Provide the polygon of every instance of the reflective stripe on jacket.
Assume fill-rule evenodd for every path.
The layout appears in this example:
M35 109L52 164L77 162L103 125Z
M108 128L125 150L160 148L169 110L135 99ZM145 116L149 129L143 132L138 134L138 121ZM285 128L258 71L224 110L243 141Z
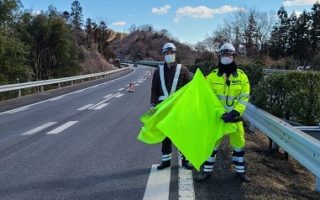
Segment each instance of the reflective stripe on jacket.
M236 73L231 74L228 78L226 74L219 75L218 70L219 69L215 69L207 76L207 80L214 92L220 100L226 111L237 110L242 116L244 112L247 104L249 100L250 90L250 85L246 74L241 70L237 69Z
M170 94L172 88L175 91L177 91L191 80L191 76L189 71L186 67L181 65L181 69L177 79L176 78L176 83L175 82L176 70L178 65L173 67L169 68L165 64L163 68L164 72L164 81L165 87L168 93L168 97L171 93ZM162 88L162 84L160 76L160 65L154 72L152 81L151 92L151 96L150 103L151 105L155 105L162 101L164 101L160 99L165 99L167 97L163 97L161 96L166 96ZM176 84L176 86L172 86L175 85Z
M160 65L159 67L160 77L161 87L164 95L158 97L158 101L162 101L168 97L168 96L176 91L178 81L180 74L181 68L181 64L178 64L176 68L175 73L172 84L171 89L169 94L168 92L165 81L164 72L164 65Z

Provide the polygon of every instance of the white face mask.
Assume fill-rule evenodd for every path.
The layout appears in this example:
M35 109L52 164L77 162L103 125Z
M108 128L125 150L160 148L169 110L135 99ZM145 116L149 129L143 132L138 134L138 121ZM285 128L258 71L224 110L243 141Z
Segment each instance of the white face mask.
M232 63L233 62L233 58L229 57L222 57L221 59L221 63L224 65L228 65Z
M175 54L168 54L170 55L165 55L165 62L169 64L175 62Z

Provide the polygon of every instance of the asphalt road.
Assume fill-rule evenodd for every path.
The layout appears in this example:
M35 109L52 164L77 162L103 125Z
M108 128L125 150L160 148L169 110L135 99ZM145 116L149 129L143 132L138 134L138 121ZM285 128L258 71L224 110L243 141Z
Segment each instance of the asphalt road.
M160 145L147 145L137 140L141 125L139 118L149 107L151 80L150 73L153 68L139 66L130 73L113 80L101 80L91 83L75 86L0 103L0 200L19 200L74 199L78 200L99 199L117 200L121 199L130 200L150 199L154 200L158 195L161 200L189 199L245 199L246 192L235 179L230 169L230 157L228 148L217 158L217 171L209 181L204 183L194 183L191 171L183 170L178 164L178 158L176 149L173 153L172 167L162 172L153 171L155 164L160 163L161 158ZM126 92L129 82L135 82L135 93Z
M103 82L62 96L53 97L35 104L27 105L21 108L0 113L0 200L37 199L143 199L152 165L160 162L160 145L147 145L139 142L136 138L141 126L139 118L149 107L150 89L151 78L145 79L151 68L138 67L131 73L123 77L110 81ZM135 93L128 93L126 89L131 81L136 81ZM177 165L171 169L172 182L177 178ZM169 199L176 199L177 192L172 192ZM176 190L176 184L172 183L169 190Z

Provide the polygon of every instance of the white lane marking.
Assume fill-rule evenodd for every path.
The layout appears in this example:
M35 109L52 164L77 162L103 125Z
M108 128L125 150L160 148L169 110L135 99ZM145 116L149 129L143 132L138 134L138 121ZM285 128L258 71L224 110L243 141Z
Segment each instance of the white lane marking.
M144 195L143 200L168 200L169 198L170 178L171 168L169 168L162 170L158 170L156 169L157 165L152 165L151 171L149 177Z
M115 98L119 98L123 96L125 94L121 93L116 96L115 97Z
M59 97L55 97L48 100L49 101L55 101L63 98L65 96L57 96Z
M109 97L102 101L101 101L94 105L89 108L89 109L93 109L98 106L104 103L114 97L122 93L119 92Z
M181 200L194 200L195 198L194 187L193 183L192 170L188 170L183 168L184 167L179 167L178 178L178 195L179 195L178 199ZM181 160L180 158L179 160L179 166L181 166L182 165Z
M136 82L138 82L140 84L144 82L140 80Z
M57 134L70 127L79 122L77 121L70 121L66 123L47 133L48 134Z
M88 104L78 109L77 110L81 111L87 109L93 105L94 104Z
M31 135L41 131L57 123L58 122L48 122L40 126L26 132L21 135Z
M29 106L26 106L22 107L15 109L4 112L6 114L12 114L22 111L26 110L30 108Z
M135 84L135 86L139 86L141 84Z
M104 103L94 108L94 110L99 110L103 108L109 104L110 103Z
M87 89L83 89L70 93L73 94L80 93L85 91Z
M121 88L116 91L121 91L125 89L126 88Z
M103 97L104 98L108 98L112 96L114 94L109 94Z

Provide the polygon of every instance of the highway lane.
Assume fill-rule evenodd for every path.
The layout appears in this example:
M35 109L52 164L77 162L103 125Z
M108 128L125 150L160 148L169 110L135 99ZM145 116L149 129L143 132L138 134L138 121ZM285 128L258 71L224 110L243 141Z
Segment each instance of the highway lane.
M25 109L19 109L13 112L1 113L0 118L0 199L143 199L152 165L160 162L160 145L149 146L139 142L136 138L141 126L138 118L149 108L150 87L151 79L144 79L150 68L137 67L134 72L121 78L94 86L62 96L55 97L43 103L25 107ZM136 81L135 93L126 92L127 84ZM170 195L170 199L176 199L177 191ZM177 184L171 184L171 190L177 189ZM177 174L177 167L173 167L172 174ZM177 179L177 175L172 175L173 179Z
M149 107L151 78L146 79L145 75L149 73L150 68L139 66L132 73L112 81L99 82L95 85L61 94L39 102L7 111L0 111L0 200L41 199L116 199L137 199L154 200L157 195L163 200L188 199L245 199L251 185L245 186L234 178L228 144L222 145L212 178L204 183L194 183L190 172L178 167L176 149L173 153L172 167L162 172L154 170L155 164L160 163L160 145L148 145L138 142L136 138L141 126L139 118ZM127 93L127 85L133 81L137 84L134 93ZM249 174L255 180L268 171L256 173L249 169ZM253 164L251 160L251 168Z

